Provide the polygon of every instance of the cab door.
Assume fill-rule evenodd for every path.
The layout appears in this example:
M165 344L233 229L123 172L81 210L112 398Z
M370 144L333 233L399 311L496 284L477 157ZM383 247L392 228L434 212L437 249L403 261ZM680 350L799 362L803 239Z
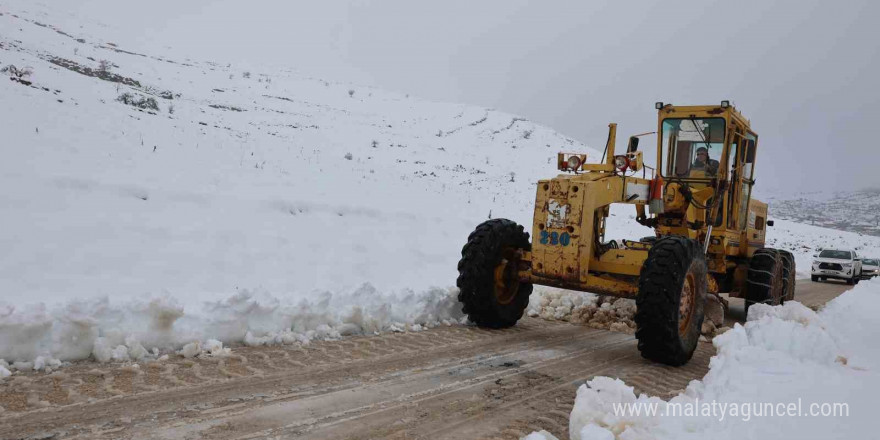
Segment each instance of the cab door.
M748 248L743 232L744 223L739 221L741 215L740 205L743 195L742 148L744 144L744 134L739 127L735 126L731 128L729 136L730 140L727 161L725 166L728 173L729 183L725 212L727 231L727 236L731 244L736 250L735 255L745 255Z
M751 208L750 198L754 182L754 171L757 143L757 136L753 133L747 131L742 143L740 157L740 169L742 174L742 178L740 187L739 214L737 220L737 225L739 230L743 231L743 239L741 243L741 250L745 250L745 255L750 256L754 251L763 246L763 237L754 236L749 232L754 229L756 225L757 215ZM763 215L766 219L766 207Z

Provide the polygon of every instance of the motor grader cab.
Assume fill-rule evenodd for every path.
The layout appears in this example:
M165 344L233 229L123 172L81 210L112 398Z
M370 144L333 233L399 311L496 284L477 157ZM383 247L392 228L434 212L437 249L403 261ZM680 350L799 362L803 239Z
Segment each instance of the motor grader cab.
M459 299L470 320L481 326L497 328L512 326L521 318L534 284L634 299L638 308L635 316L637 345L644 358L677 366L690 360L701 333L707 296L725 292L745 299L746 307L757 302L775 304L794 297L794 259L789 252L764 248L768 205L751 198L758 138L748 120L725 100L719 105L685 106L657 103L658 131L630 137L625 153L616 154L616 124L612 124L601 162L588 164L585 154L559 153L556 167L565 173L538 182L531 236L521 226L507 219L486 220L469 237L458 266ZM654 228L655 236L638 239L607 240L605 233L610 204L633 204L638 223ZM638 147L640 136L657 133L657 162L654 168L645 165ZM719 308L723 301L710 301Z

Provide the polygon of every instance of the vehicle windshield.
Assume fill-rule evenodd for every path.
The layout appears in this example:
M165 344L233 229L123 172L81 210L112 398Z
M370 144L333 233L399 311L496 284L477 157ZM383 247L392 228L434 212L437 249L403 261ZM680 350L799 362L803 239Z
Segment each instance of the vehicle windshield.
M867 259L863 260L863 265L878 266L880 266L880 261L879 261L876 259Z
M713 178L718 174L719 164L723 152L725 129L725 121L721 118L692 119L688 118L669 118L662 121L662 155L666 162L663 175L667 177L692 178Z
M844 259L851 259L851 254L849 251L827 250L823 250L819 255L820 258Z

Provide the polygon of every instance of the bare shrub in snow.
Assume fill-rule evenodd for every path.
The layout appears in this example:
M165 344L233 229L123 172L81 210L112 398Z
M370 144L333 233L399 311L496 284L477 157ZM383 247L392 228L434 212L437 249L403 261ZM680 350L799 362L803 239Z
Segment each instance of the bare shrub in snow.
M355 92L355 90L351 89L347 91L349 92L348 93L350 97L354 97L353 96Z
M248 71L247 71L242 74L243 78L249 79L251 77L251 73Z
M15 65L10 64L0 69L0 72L4 73L8 73L11 77L16 78L19 80L23 80L33 74L33 69L30 67L17 68Z
M110 62L109 61L104 59L105 60L100 60L98 66L98 71L104 73L106 73L110 71L112 66Z
M151 97L147 97L140 95L134 95L128 92L125 92L117 98L117 101L139 108L147 110L159 111L159 107L155 98Z
M352 160L353 159L353 155L350 153L346 153L344 157L348 160Z

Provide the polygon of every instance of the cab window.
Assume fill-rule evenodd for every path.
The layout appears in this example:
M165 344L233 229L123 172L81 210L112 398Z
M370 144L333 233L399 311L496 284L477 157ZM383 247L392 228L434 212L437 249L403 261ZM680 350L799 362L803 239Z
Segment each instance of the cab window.
M706 118L702 119L688 118L669 118L662 121L662 154L666 162L663 175L667 177L690 178L713 178L717 176L724 145L725 121L721 118Z
M751 181L753 177L757 138L753 133L747 133L743 143L744 144L742 165L743 169L743 176L745 180Z

